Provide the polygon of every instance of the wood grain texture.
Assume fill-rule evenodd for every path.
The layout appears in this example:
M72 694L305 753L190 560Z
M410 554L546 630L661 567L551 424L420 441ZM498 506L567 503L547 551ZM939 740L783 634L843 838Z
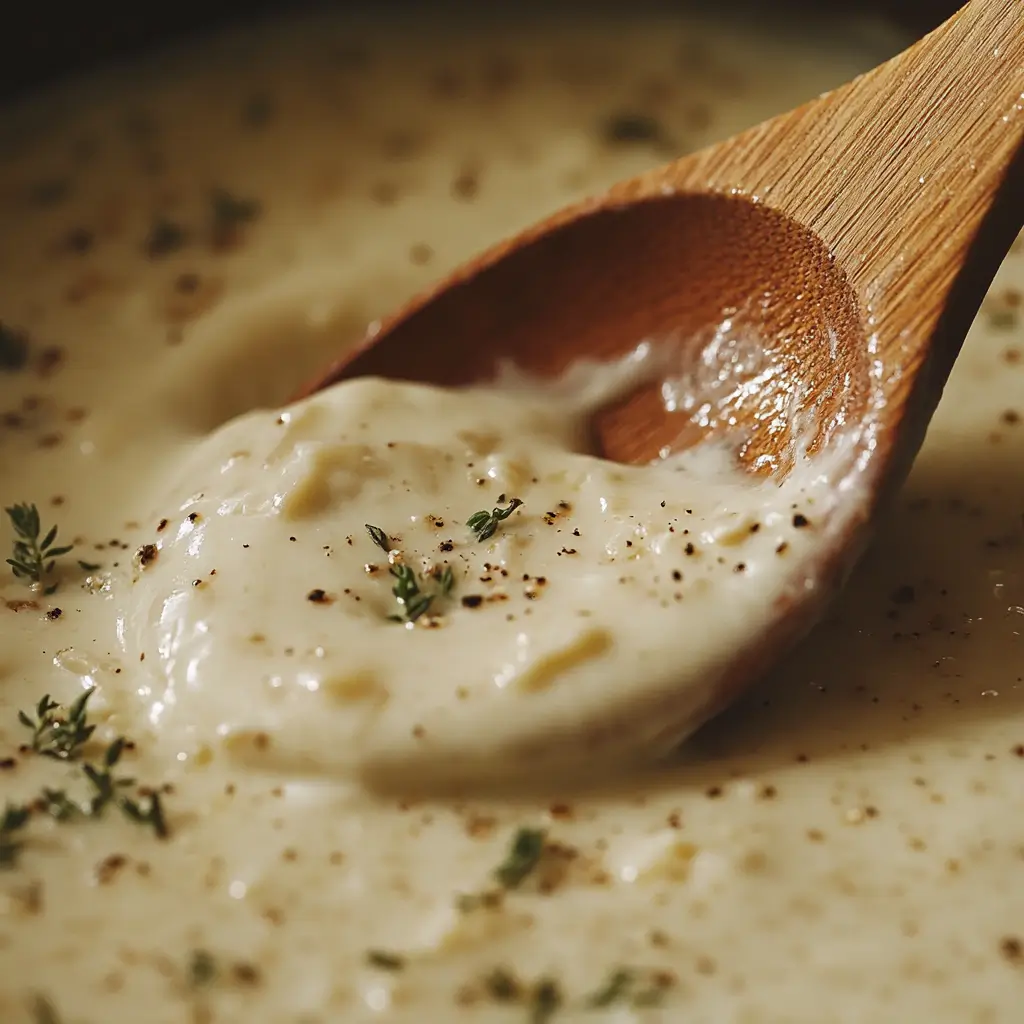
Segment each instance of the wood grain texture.
M639 392L598 418L600 448L611 458L640 462L728 427L745 464L759 470L784 470L791 460L795 431L813 429L818 446L827 444L837 426L855 423L885 406L887 427L895 428L908 410L926 421L989 281L1024 218L1024 190L1019 153L1024 126L1024 0L975 0L909 51L832 93L715 146L626 182L569 209L488 251L380 325L357 352L348 354L308 391L350 376L374 374L445 384L464 384L487 377L504 357L538 374L555 374L582 355L609 359L648 339L679 347L678 372L690 373L723 321L747 344L749 373L739 370L733 395L717 394L711 415L695 418L665 410L659 387Z
M669 376L681 378L694 399L684 411L667 409L659 380L596 415L595 444L609 458L638 463L709 437L726 439L749 472L785 475L801 441L809 437L815 450L843 452L854 481L812 560L798 565L768 627L752 635L695 702L693 693L634 708L633 720L580 723L597 753L627 727L661 748L719 710L814 624L866 545L872 519L908 470L984 291L1024 222L1024 0L974 0L919 44L852 83L732 139L612 188L495 247L376 327L364 343L309 386L307 393L348 377L369 374L458 386L490 377L501 358L540 375L554 375L579 358L612 358L649 339L670 355Z

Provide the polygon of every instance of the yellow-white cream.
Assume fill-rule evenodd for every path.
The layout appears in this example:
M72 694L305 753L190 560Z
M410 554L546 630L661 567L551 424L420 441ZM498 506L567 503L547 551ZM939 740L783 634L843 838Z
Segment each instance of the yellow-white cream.
M583 665L609 665L625 644L668 644L657 618L682 624L669 580L679 549L652 554L685 492L659 493L661 471L608 468L572 447L570 417L531 416L528 398L503 392L504 422L474 398L361 383L315 399L280 423L266 413L373 320L480 248L586 193L806 99L895 51L898 41L877 26L831 21L751 31L642 6L564 21L518 8L507 22L434 13L364 23L326 14L232 35L43 95L0 116L0 322L28 336L28 365L0 375L0 503L32 502L75 550L58 561L46 595L5 574L0 590L0 801L38 802L47 787L81 803L91 794L81 763L97 764L118 735L132 740L114 774L160 792L168 837L110 805L99 819L56 820L39 809L12 839L25 844L0 873L0 1020L7 1024L100 1024L483 1022L625 1020L727 1024L1015 1021L1024 980L1021 654L1024 342L1018 314L1024 264L1011 254L967 343L907 489L833 615L773 676L658 769L580 782L555 773L503 793L481 789L477 765L446 796L382 795L358 784L373 738L408 780L483 735L511 738L527 708L587 694L587 671L564 667L594 642L574 612L589 609L612 643ZM385 561L362 528L371 508L416 556L465 555L444 626L409 630L388 620L389 582L364 573L364 562ZM91 741L67 764L20 749L32 735L17 718L47 692L66 704L90 686ZM416 736L378 732L380 685L411 730L429 693L453 705L450 674L477 664L486 677L463 714L424 724L446 742L421 758ZM514 637L550 642L577 639L548 691L518 692ZM386 475L365 479L347 469L335 431L362 445L352 411L377 397L386 405L371 427ZM507 560L510 622L460 603L491 553ZM494 876L521 829L546 830L540 860L515 888ZM526 501L481 548L465 532L467 515L493 506L502 490ZM480 487L442 455L482 446L497 431L496 479ZM636 977L606 1008L587 1001L625 967ZM353 666L329 653L341 635L375 660ZM466 645L482 622L498 642L493 657ZM253 514L218 516L215 504L242 494ZM598 495L636 504L638 512L596 512ZM514 459L536 463L541 483L514 477ZM569 497L549 473L576 473L581 492ZM576 522L542 520L565 497ZM583 608L581 574L594 573L594 607ZM485 436L452 444L454 420ZM318 451L335 465L319 478L307 470ZM131 564L146 543L160 546L147 568ZM549 579L531 601L521 574ZM279 492L292 510L256 511ZM503 689L491 681L506 662L516 666ZM784 520L752 540L789 536ZM255 730L250 746L218 729ZM388 491L399 466L413 487ZM251 454L219 473L237 445ZM336 599L327 605L306 600L317 587ZM612 583L618 564L638 582Z

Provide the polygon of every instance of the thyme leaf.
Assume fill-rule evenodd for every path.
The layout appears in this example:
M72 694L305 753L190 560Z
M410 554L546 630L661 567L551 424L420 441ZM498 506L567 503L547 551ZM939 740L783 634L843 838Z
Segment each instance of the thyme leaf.
M515 889L529 876L538 865L543 854L546 838L546 831L542 829L520 828L514 835L505 859L494 872L495 879L506 889Z
M563 995L560 985L556 980L549 978L543 978L534 984L528 998L528 1009L531 1024L545 1024L551 1019L561 1006L563 1002Z
M390 553L392 549L390 540L387 534L379 527L369 524L365 524L366 529L373 542L386 553Z
M208 985L216 978L218 971L216 962L212 954L203 949L194 949L190 956L187 971L190 987L198 988Z
M405 957L385 950L371 949L366 952L366 960L369 965L379 969L395 972L405 969L406 963Z
M45 694L35 706L35 720L23 711L18 711L18 719L21 724L32 731L31 749L38 754L58 760L72 760L81 752L81 748L92 736L96 726L87 722L87 703L96 687L85 690L65 711L59 703L51 700L49 694Z
M42 529L38 510L36 504L21 503L5 508L17 538L13 546L12 557L6 560L16 578L28 578L34 583L41 583L45 575L51 572L57 558L67 554L73 549L73 545L54 547L58 529L54 525L40 541Z
M490 512L483 510L476 512L467 519L466 525L476 536L476 541L482 541L491 537L496 531L500 522L506 519L519 507L524 503L520 498L511 498L507 508L495 507Z
M662 971L644 972L643 974L631 968L620 967L612 970L603 985L586 999L586 1006L591 1009L599 1009L618 1004L624 1004L636 1008L651 1007L659 1004L675 980L670 973Z

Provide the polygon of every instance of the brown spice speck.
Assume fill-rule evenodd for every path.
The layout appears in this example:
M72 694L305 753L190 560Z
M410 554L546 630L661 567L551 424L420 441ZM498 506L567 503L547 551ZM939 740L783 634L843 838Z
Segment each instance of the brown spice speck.
M1010 963L1017 964L1024 962L1024 943L1018 938L1013 936L1009 936L1002 939L1000 943L1000 951L1003 957Z

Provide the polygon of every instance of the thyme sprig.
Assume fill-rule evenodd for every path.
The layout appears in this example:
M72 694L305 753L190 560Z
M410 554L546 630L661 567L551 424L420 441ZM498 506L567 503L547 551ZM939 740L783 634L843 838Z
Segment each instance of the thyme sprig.
M35 706L35 720L22 710L18 712L19 723L32 730L31 749L38 754L58 760L70 760L75 758L93 734L96 726L87 722L87 704L95 688L91 687L83 692L65 711L59 703L52 700L46 693Z
M138 800L124 792L137 784L133 777L119 776L114 773L127 745L125 737L118 737L108 747L99 766L87 763L82 768L94 791L90 799L89 812L91 817L100 817L107 806L112 804L132 821L151 827L158 838L166 838L169 833L159 792L147 789L142 791Z
M0 867L13 867L24 844L19 834L34 812L45 814L57 822L65 822L79 818L100 818L111 805L128 819L151 828L158 838L166 838L169 833L160 792L137 786L135 778L116 772L129 743L124 736L115 739L105 748L98 762L82 761L81 770L90 788L85 800L78 801L68 796L66 791L44 787L37 798L25 805L9 805L0 820ZM35 706L35 718L20 710L18 714L19 723L32 731L31 749L44 756L63 761L77 760L97 726L87 721L87 702L94 689L88 689L65 710L47 694Z
M38 508L35 504L19 503L5 509L18 539L14 542L12 556L6 560L16 578L27 578L38 585L53 569L55 560L73 550L73 545L54 547L58 529L55 524L40 541L42 530Z
M467 527L475 534L477 541L482 541L491 537L496 531L500 522L506 519L518 508L524 503L520 498L511 498L507 508L495 507L489 512L485 510L478 511L469 517L466 522Z
M372 541L388 555L390 574L395 581L391 590L399 606L399 613L389 616L394 621L413 623L428 611L437 597L448 597L454 586L454 576L451 566L447 565L442 569L420 576L403 559L402 552L393 547L391 539L384 530L371 524L364 525ZM436 585L433 590L423 589L428 579L432 579Z

